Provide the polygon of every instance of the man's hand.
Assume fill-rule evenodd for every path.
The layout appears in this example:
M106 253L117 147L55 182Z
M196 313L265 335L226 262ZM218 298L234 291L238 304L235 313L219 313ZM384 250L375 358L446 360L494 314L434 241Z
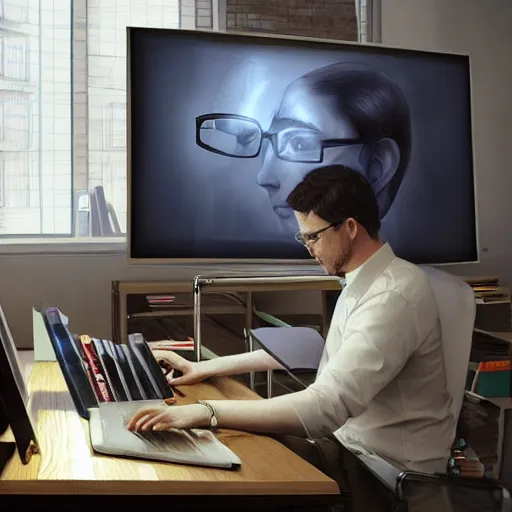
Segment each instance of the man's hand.
M127 424L127 428L132 431L143 432L150 430L157 431L163 431L175 428L179 429L188 428L203 428L209 426L210 418L210 412L206 406L199 404L191 404L193 405L160 407L146 407L138 410Z
M161 366L163 367L170 385L190 385L198 383L202 381L208 377L208 375L201 371L200 363L195 363L188 360L171 351L154 349L152 351L154 356ZM174 372L172 370L180 372L182 375L178 377L173 377Z

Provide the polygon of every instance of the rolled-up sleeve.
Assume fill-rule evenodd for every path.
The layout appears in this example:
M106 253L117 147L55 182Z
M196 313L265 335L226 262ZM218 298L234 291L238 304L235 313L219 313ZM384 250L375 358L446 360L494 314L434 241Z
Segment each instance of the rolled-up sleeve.
M307 430L306 435L317 437L329 435L336 431L351 417L357 416L364 412L373 398L398 374L414 351L418 348L421 338L419 333L416 312L403 295L394 290L376 295L351 312L343 328L343 339L339 350L330 359L314 383L305 390L278 398L284 399L291 405Z

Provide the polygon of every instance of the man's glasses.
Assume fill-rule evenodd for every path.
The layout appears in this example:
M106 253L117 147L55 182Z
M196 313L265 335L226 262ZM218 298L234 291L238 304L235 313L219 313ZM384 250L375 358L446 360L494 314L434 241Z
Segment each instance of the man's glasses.
M344 146L371 142L360 139L324 139L322 134L312 129L297 127L291 127L271 133L263 131L258 121L248 117L230 114L206 114L196 118L196 144L211 152L237 158L253 158L259 156L264 138L270 140L277 157L285 161L305 163L322 163L325 148Z
M302 233L300 232L296 233L295 238L297 241L307 247L309 245L316 242L320 237L321 234L331 228L340 226L344 222L335 222L337 223L332 223L318 230L312 232L306 233Z

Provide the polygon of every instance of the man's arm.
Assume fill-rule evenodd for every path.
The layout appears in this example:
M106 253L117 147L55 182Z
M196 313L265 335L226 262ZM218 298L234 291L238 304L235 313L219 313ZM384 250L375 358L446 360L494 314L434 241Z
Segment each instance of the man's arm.
M284 369L272 356L263 350L256 350L256 351L228 356L220 357L204 361L197 363L198 370L207 377L220 376L227 376L253 372L265 371L271 369Z
M344 338L340 349L328 363L315 382L305 390L271 399L258 401L210 401L217 411L220 427L268 433L284 433L294 435L320 437L331 434L343 425L349 417L361 414L376 394L384 388L401 370L413 352L417 349L420 338L417 328L415 313L405 298L397 292L386 292L370 299L352 313L344 330Z
M299 416L285 396L259 400L207 400L215 409L220 427L230 429L250 432L270 434L286 434L301 437L307 437L307 433Z

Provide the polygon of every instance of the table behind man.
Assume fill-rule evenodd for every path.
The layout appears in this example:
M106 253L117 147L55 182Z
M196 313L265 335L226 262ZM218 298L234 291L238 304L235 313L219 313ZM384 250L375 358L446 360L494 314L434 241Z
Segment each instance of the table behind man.
M439 318L436 301L427 276L420 268L396 256L390 246L379 237L380 221L378 204L372 187L362 175L342 165L331 165L312 170L288 197L288 203L294 211L300 230L296 237L329 274L345 278L346 284L336 306L315 382L305 390L261 401L214 401L164 409L142 409L132 419L128 427L137 430L216 426L291 437L289 445L352 492L354 509L379 511L385 506L386 496L377 496L372 477L362 469L346 446L376 453L399 467L427 472L445 471L455 433L455 419L450 410L451 399L446 383ZM214 375L226 375L280 368L279 363L262 351L195 363L175 357L156 353L184 375L171 380L172 385L191 384ZM320 452L312 449L311 443L301 442L305 436L319 439Z

